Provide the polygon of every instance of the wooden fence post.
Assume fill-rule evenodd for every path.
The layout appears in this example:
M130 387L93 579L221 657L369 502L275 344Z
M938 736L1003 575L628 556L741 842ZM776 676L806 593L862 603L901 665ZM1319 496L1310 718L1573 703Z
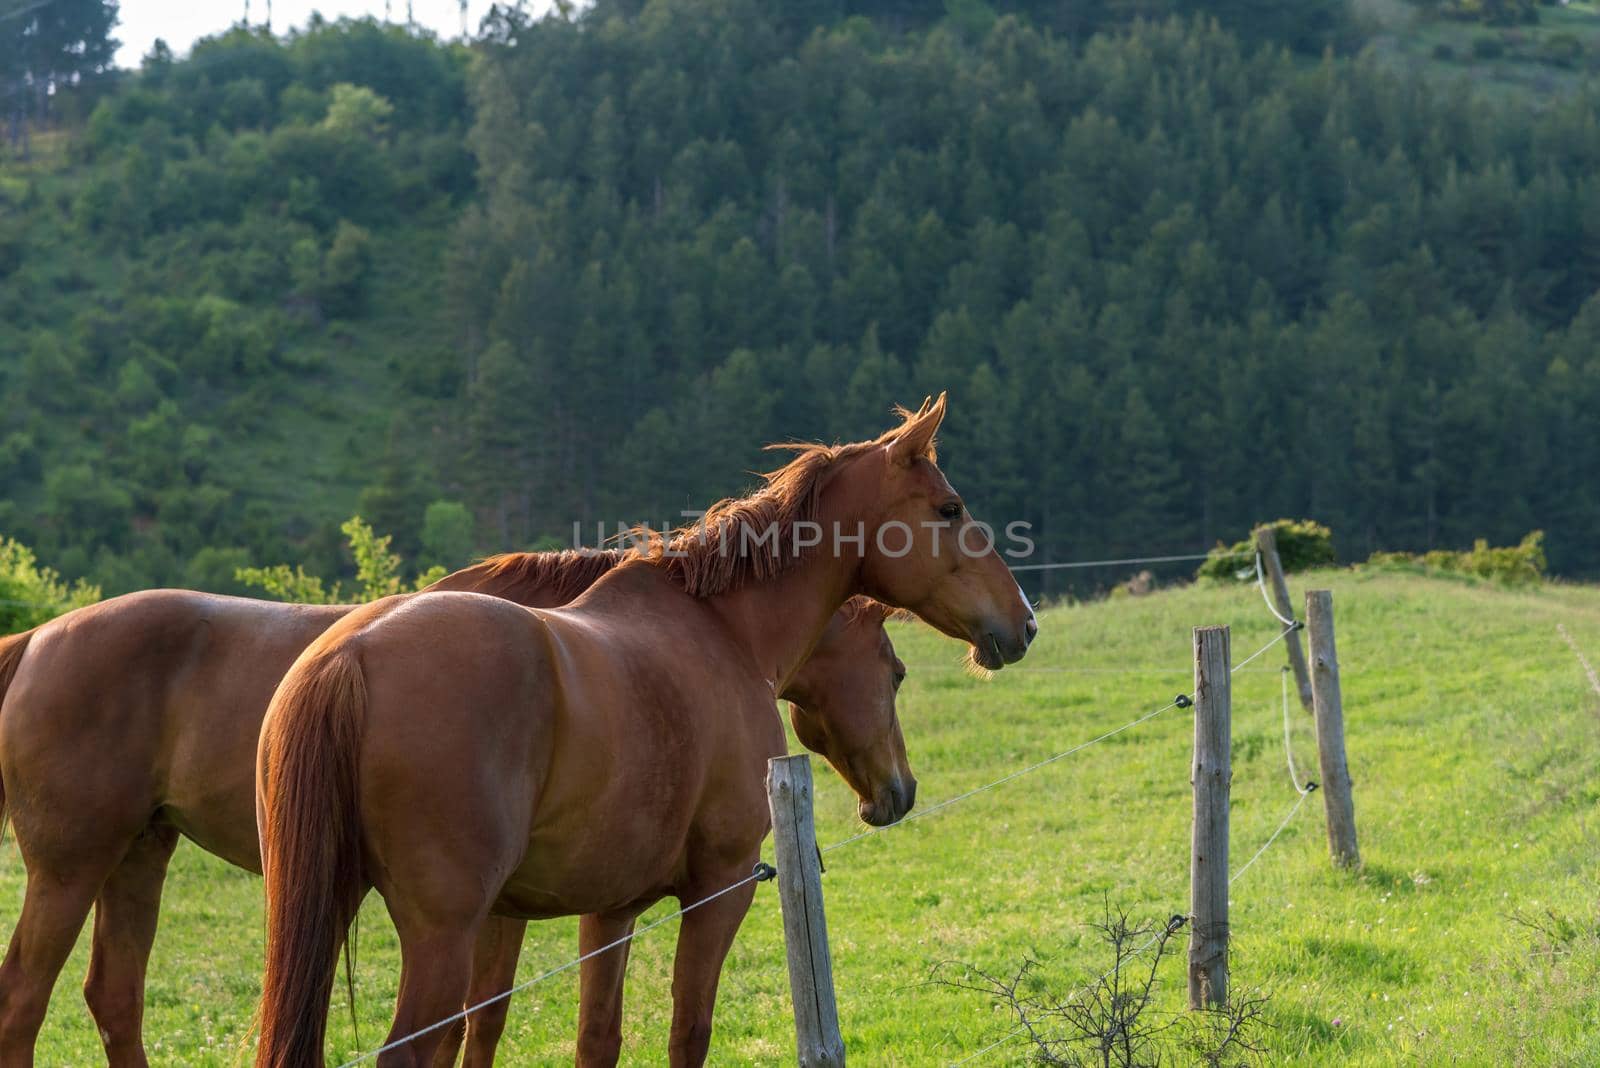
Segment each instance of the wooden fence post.
M1289 591L1276 544L1275 531L1269 526L1261 526L1254 533L1254 541L1262 559L1278 611L1283 617L1295 618ZM1285 641L1289 663L1294 674L1301 703L1305 711L1311 713L1315 710L1311 679L1299 632L1295 631L1286 636Z
M1321 780L1330 850L1335 864L1342 867L1359 867L1360 861L1353 808L1352 785L1347 766L1339 670L1337 657L1331 591L1313 590L1306 593L1306 618L1312 655L1314 702Z
M1220 1007L1227 1002L1228 966L1229 813L1231 781L1231 660L1229 627L1221 626L1194 628L1194 702L1193 825L1191 857L1191 937L1189 951L1189 1008Z
M769 759L767 782L778 872L777 878L785 936L797 1039L798 1062L801 1068L838 1068L845 1064L845 1052L838 1017L820 878L821 864L815 837L812 806L812 777L808 755L803 754Z

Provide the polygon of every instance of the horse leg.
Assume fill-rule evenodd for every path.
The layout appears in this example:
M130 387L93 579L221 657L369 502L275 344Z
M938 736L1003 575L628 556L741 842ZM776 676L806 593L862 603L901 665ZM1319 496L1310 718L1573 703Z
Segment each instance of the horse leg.
M584 961L581 966L579 1024L576 1063L580 1068L607 1068L617 1064L620 1054L624 978L631 944L631 940ZM628 936L633 931L635 913L629 912L586 915L580 919L580 955L586 955Z
M100 866L80 865L69 871L58 871L44 865L29 866L23 909L14 927L0 972L0 1064L12 1068L33 1065L34 1045L46 1013L52 988L63 964L71 952L110 863Z
M526 925L525 921L490 915L480 929L473 957L473 975L466 1002L467 1009L509 990L513 984ZM496 1048L504 1027L510 999L502 998L449 1025L433 1062L434 1068L451 1068L465 1038L466 1049L463 1068L493 1065Z
M672 989L673 1010L668 1057L672 1068L697 1068L705 1063L709 1047L716 992L724 959L754 896L755 883L748 883L684 914L676 949ZM738 874L723 871L721 879L699 881L699 885L680 895L680 900L693 903L738 880Z
M404 1040L402 1044L377 1057L378 1068L421 1068L432 1065L447 1036L448 1027L437 1028L412 1038L417 1033L461 1011L473 974L473 949L485 913L466 916L448 913L441 917L397 912L391 907L401 943L401 973L395 1016L384 1045Z
M142 1021L146 969L157 926L161 895L167 866L177 843L178 831L170 825L160 823L147 827L104 883L96 902L91 961L83 992L99 1031L109 1065L143 1068L148 1064L142 1044Z

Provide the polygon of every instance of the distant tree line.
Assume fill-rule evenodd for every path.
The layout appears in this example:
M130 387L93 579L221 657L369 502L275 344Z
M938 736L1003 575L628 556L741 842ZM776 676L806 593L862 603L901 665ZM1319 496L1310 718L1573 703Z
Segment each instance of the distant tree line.
M0 214L0 340L7 407L0 415L0 523L64 572L116 590L165 581L232 589L237 568L291 558L320 575L340 569L339 522L357 508L409 558L566 543L576 522L667 521L748 484L767 440L859 437L882 429L890 404L951 390L942 459L978 515L1032 523L1041 561L1195 550L1279 515L1308 515L1332 527L1340 555L1506 543L1542 528L1553 572L1600 574L1600 434L1600 95L1588 90L1533 110L1396 74L1371 58L1346 56L1343 6L1328 5L1327 32L1248 23L1252 5L805 4L742 0L601 0L579 13L532 20L501 7L474 55L370 22L317 25L286 40L236 30L179 61L158 53L86 121L67 172L0 188L22 210Z
M474 82L480 197L457 226L448 273L451 306L467 353L463 483L504 543L561 534L574 516L671 516L735 485L765 439L872 433L890 401L949 388L948 469L981 514L1034 522L1045 558L1068 559L1209 544L1275 514L1306 514L1331 524L1344 554L1514 539L1543 525L1557 570L1600 569L1600 441L1592 418L1600 389L1600 127L1592 92L1531 113L1397 76L1369 59L1302 60L1281 47L1250 48L1211 20L1141 22L1082 44L1011 15L974 20L965 4L923 29L895 33L864 19L795 28L774 4L684 1L628 12L602 2L580 20L500 21L485 44Z

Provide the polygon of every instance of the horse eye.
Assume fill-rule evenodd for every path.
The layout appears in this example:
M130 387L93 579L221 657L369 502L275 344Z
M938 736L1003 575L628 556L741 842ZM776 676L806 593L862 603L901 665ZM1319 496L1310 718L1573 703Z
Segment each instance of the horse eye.
M939 510L939 515L946 520L954 520L960 517L963 508L959 502L949 502L940 506Z
M907 670L903 667L896 667L893 676L893 683L895 688L899 689L903 683L907 675Z

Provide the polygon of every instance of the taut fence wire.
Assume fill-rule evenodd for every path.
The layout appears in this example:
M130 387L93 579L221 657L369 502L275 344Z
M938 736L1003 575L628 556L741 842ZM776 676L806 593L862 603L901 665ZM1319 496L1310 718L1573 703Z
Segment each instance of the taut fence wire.
M776 870L764 863L758 863L751 874L705 897L665 915L623 936L556 967L547 970L525 981L422 1028L344 1062L340 1068L352 1068L442 1028L463 1020L474 1013L578 966L590 959L619 947L661 926L750 883L771 880Z

